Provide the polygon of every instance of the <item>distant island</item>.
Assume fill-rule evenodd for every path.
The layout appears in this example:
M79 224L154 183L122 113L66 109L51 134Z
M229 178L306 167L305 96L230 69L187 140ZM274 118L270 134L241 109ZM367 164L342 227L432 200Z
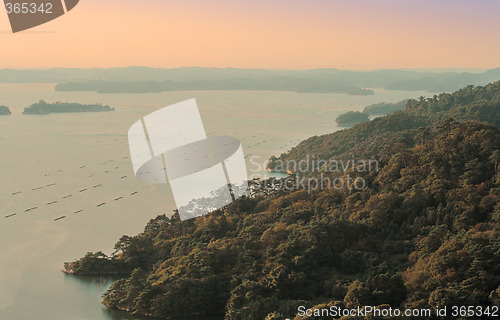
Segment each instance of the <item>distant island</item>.
M369 121L369 115L365 113L357 111L350 111L348 112L340 115L336 118L336 122L338 126L351 126L357 123L362 122Z
M94 91L100 93L152 93L179 90L249 90L272 91L290 91L304 93L344 93L350 95L373 95L374 91L369 89L361 88L355 85L343 83L342 81L329 79L299 78L282 76L261 79L243 78L174 81L170 80L160 81L122 81L92 80L80 82L64 82L55 86L55 91Z
M0 106L0 115L10 115L11 113L10 109L8 107L4 106Z
M23 114L38 114L63 113L86 112L105 112L114 111L115 109L109 106L100 104L91 105L87 105L76 103L68 103L62 102L48 103L42 100L24 109Z

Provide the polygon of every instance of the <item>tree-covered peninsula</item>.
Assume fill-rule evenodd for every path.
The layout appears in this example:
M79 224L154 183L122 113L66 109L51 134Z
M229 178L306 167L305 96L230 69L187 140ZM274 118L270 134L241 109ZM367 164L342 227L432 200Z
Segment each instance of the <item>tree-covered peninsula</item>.
M490 310L500 304L500 103L500 82L482 87L468 87L451 94L443 94L433 98L409 101L405 110L328 135L308 139L280 158L300 160L307 155L318 155L326 159L356 156L379 161L378 171L362 172L354 169L339 173L322 172L324 179L347 175L364 178L366 186L359 190L354 188L280 189L268 192L251 192L228 206L196 219L180 221L177 214L172 217L160 216L150 221L143 232L136 236L123 236L115 246L116 252L110 259L128 267L131 273L115 282L104 295L104 305L137 314L158 316L164 319L196 315L218 314L229 320L314 319L297 315L299 306L310 308L377 306L381 308L428 308L460 306L481 306Z
M100 104L87 105L76 103L68 103L62 102L48 103L41 99L40 101L31 105L31 106L24 109L23 114L37 114L64 113L89 112L105 112L114 111L115 109L109 106Z
M336 124L339 126L351 126L357 123L368 121L369 121L369 116L368 114L357 111L350 111L340 115L336 118Z
M393 103L383 102L367 106L363 109L363 113L365 113L371 115L386 115L396 111L403 110L405 107L408 100L404 100L397 102Z
M77 261L73 262L69 262L65 263L62 269L63 272L68 274L89 275L121 275L128 274L132 271L124 262L123 260L117 259L113 259L105 254L101 252L93 253L89 252L82 258Z
M391 103L383 102L366 106L362 112L356 111L349 111L340 115L336 118L336 122L338 126L351 126L358 123L363 122L369 121L371 115L375 116L386 115L396 111L403 110L405 107L408 100L403 100L395 103Z

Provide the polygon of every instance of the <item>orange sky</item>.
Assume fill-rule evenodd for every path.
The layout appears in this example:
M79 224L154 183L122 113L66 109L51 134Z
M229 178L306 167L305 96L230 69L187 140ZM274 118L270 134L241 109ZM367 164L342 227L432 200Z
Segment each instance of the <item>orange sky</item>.
M226 0L199 1L191 0L178 1L158 0L80 0L80 4L63 17L28 31L12 34L5 11L0 11L0 68L65 67L112 67L136 65L159 67L201 66L208 67L279 68L297 69L327 67L351 69L405 68L492 68L500 66L500 19L496 18L500 10L500 1L492 0L467 1L463 0L406 0L349 0L230 1Z

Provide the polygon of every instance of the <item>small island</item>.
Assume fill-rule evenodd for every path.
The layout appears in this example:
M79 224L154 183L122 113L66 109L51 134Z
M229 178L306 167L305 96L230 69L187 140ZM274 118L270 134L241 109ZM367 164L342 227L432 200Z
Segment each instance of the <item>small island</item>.
M357 111L350 111L348 112L340 115L336 118L336 122L338 126L351 126L357 123L362 122L369 121L369 115L365 113Z
M34 114L41 115L39 114L62 113L87 112L105 112L114 111L115 109L109 106L100 104L88 105L81 104L77 103L66 103L62 102L48 103L41 99L39 102L33 104L29 107L24 109L23 114Z
M11 113L10 109L8 107L4 106L0 106L0 115L10 115Z

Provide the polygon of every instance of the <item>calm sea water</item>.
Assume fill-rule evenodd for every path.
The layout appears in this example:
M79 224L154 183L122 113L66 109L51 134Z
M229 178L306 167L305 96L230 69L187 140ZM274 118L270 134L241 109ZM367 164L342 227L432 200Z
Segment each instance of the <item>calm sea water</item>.
M174 208L169 185L150 185L136 181L128 158L127 132L130 125L143 116L159 108L191 98L197 99L206 130L211 135L229 135L241 140L246 155L261 164L272 155L279 155L307 137L336 131L335 117L349 110L360 110L366 105L382 101L393 102L426 94L422 92L389 91L377 90L375 96L351 96L340 94L303 94L288 92L239 91L183 91L148 94L110 94L55 92L51 84L0 84L0 105L9 105L13 115L0 117L0 320L110 320L139 318L104 308L100 303L101 295L111 284L113 279L67 276L60 271L64 262L79 258L89 251L111 252L115 242L124 234L133 235L140 233L148 221L159 214L170 214ZM96 113L54 114L42 116L21 115L23 108L41 99L51 102L57 101L107 104L116 108L116 112ZM265 176L266 172L259 166L248 163L249 175ZM53 220L63 216L67 217L58 221ZM99 207L95 206L103 202L107 203Z

